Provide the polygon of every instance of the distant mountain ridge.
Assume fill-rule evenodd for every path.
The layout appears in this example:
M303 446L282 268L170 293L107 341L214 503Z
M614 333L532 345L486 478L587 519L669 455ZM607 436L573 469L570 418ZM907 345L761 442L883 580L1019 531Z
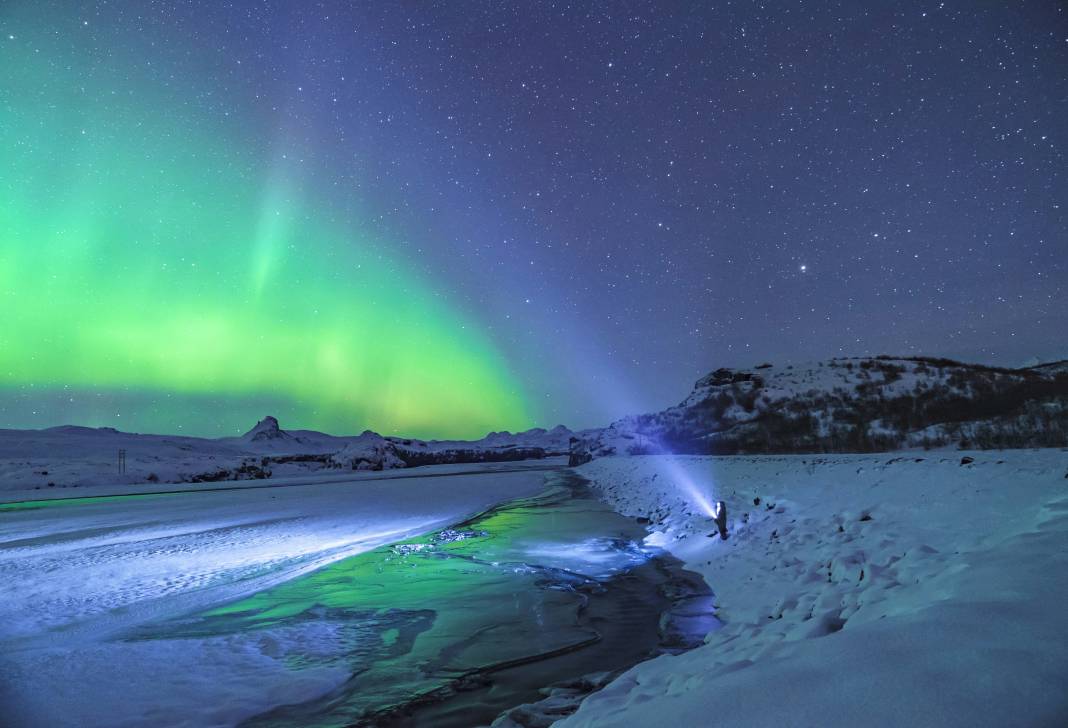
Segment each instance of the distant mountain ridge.
M549 430L537 428L518 433L492 432L480 440L468 441L426 441L410 438L386 437L367 430L331 456L331 463L339 467L349 467L353 469L374 469L471 462L495 462L542 458L563 455L569 452L573 432L562 425Z
M337 436L311 430L284 430L276 417L268 415L241 436L216 438L128 433L108 427L97 428L69 425L37 430L0 429L0 489L42 489L75 487L105 483L184 482L209 482L303 476L347 470L380 470L432 464L494 462L548 458L567 454L574 432L561 425L549 430L534 428L520 433L492 432L482 439L470 441L432 441L385 436L369 431L356 436Z
M275 416L268 415L242 436L235 438L222 438L220 442L231 443L251 453L265 455L264 466L273 461L289 462L317 455L328 466L366 470L461 462L487 462L542 458L567 454L573 432L560 424L551 430L537 428L515 433L506 431L492 432L478 440L425 440L384 435L368 430L357 436L337 436L310 430L283 430Z
M964 363L942 358L880 356L836 359L804 365L761 364L751 369L718 369L698 380L689 396L678 405L656 413L625 417L583 439L574 462L588 456L664 452L699 454L826 452L869 452L915 447L1007 448L1068 446L1068 360L1015 369Z
M868 452L921 448L986 449L1032 447L1068 447L1068 360L1013 369L965 363L940 358L879 356L786 365L761 364L748 369L719 368L699 379L685 400L663 411L621 418L606 427L575 432L561 425L550 430L535 428L520 433L492 432L477 441L430 441L365 432L356 436L337 436L310 430L284 430L276 417L267 415L243 435L218 439L133 433L68 425L39 430L0 430L0 488L59 488L102 483L195 482L290 477L344 470L379 470L435 464L494 462L567 456L572 465L600 456L657 453L702 454Z

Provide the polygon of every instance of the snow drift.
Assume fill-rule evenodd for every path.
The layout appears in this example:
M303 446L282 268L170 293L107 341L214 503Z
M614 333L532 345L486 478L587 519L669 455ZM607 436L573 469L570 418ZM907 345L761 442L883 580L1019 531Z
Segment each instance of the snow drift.
M1068 652L1063 641L1068 628L1068 452L1050 449L907 456L647 457L597 459L580 470L620 512L651 520L652 540L666 545L705 577L716 593L724 627L710 635L705 646L679 656L665 656L637 666L585 701L560 727L660 725L668 715L674 725L800 726L805 725L1060 725L1068 715ZM677 486L680 477L699 484L713 497L725 500L732 515L730 539L708 538L714 527Z

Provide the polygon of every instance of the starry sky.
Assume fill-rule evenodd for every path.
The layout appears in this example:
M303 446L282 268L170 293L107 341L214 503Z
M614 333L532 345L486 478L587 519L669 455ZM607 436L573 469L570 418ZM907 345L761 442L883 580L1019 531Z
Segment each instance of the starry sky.
M270 412L287 425L349 434L366 428L425 437L466 437L539 425L592 426L680 401L697 378L714 368L870 354L939 355L1010 366L1068 357L1068 165L1068 12L1060 2L522 2L57 2L5 0L0 15L0 427L41 427L67 423L216 436L235 434Z

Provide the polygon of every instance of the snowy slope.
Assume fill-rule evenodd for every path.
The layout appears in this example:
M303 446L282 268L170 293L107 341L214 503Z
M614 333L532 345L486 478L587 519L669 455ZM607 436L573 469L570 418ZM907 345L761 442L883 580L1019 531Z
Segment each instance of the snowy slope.
M720 369L699 380L682 403L661 412L623 418L588 439L583 447L594 454L637 454L661 452L716 454L771 452L871 452L913 447L932 448L950 446L989 448L1068 445L1068 373L1060 363L1015 370L959 363L944 359L875 357L779 366L765 363L750 370Z
M705 646L683 655L661 657L636 667L585 701L575 715L557 727L663 725L667 715L672 725L819 726L983 725L1062 726L1068 718L1068 648L1068 610L1068 451L1051 449L944 454L731 457L727 458L654 456L598 459L581 470L620 512L653 519L651 540L666 545L706 578L716 594L724 627L710 635ZM705 536L714 529L694 495L726 500L733 534L726 542Z
M1068 360L1067 360L1034 365L1029 368L1036 372L1045 375L1055 376L1059 374L1062 375L1068 375Z
M0 430L0 489L38 488L45 489L91 485L101 482L134 483L154 480L165 481L180 480L185 474L202 472L219 467L239 464L250 455L232 442L177 436L144 435L120 432L109 428L90 428L66 426L41 430ZM127 475L118 475L117 462L119 450L126 451Z

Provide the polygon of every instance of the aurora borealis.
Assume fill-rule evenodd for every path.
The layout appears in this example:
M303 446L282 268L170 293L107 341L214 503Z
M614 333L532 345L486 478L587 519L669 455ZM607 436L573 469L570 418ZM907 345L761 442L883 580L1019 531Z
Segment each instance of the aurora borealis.
M39 35L19 44L21 33L0 46L0 64L17 85L6 88L0 126L8 133L2 156L0 279L4 310L0 354L0 397L25 387L80 423L176 431L226 435L246 428L271 405L292 423L347 433L372 425L385 431L444 436L479 436L496 426L528 426L531 417L523 393L492 343L434 284L353 220L335 224L318 206L308 176L282 154L268 161L237 139L226 125L206 124L174 94L154 87L121 52L87 72L60 44ZM19 425L42 424L30 417L7 416ZM115 403L128 415L114 420Z
M44 427L66 423L206 435L241 432L270 412L286 427L452 438L562 423L577 429L678 404L696 380L716 368L870 355L933 355L1010 367L1068 357L1061 331L1068 328L1068 182L1063 119L1068 115L1068 9L1053 0L1016 5L901 2L674 3L651 0L579 4L477 0L456 3L247 0L91 0L84 3L6 0L0 14L0 427Z

